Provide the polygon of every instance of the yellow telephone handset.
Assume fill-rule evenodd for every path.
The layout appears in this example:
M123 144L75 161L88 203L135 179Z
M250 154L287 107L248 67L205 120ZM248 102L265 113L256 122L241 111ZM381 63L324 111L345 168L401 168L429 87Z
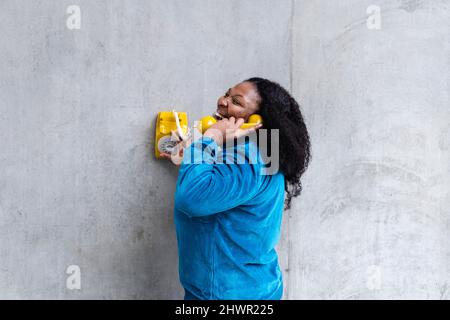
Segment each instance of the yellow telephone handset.
M172 140L172 131L177 131L179 136L185 137L189 133L188 124L188 118L186 112L178 112L174 111L162 111L158 113L155 131L155 154L156 158L161 158L161 154L162 152L170 154L177 142ZM215 123L217 122L216 118L209 116L201 118L197 128L202 134ZM248 122L242 124L240 128L247 129L259 124L263 123L261 115L254 114L249 117Z
M210 116L206 116L201 119L199 126L199 130L200 130L202 134L214 124L218 121L214 117ZM257 114L254 114L249 117L248 122L244 123L239 127L242 129L247 129L251 128L257 124L262 124L263 121L261 116Z

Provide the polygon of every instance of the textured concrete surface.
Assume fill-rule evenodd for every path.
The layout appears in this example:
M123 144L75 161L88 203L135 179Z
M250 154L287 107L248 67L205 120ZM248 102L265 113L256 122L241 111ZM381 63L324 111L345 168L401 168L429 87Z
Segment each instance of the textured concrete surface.
M296 1L293 40L293 94L303 103L312 137L314 160L305 178L305 191L302 198L297 201L289 222L289 299L340 299L440 298L449 299L450 271L449 229L450 201L450 77L450 1ZM381 8L381 28L368 30L366 9L373 3Z
M177 299L183 296L178 277L177 247L173 221L173 196L178 169L167 162L155 160L153 154L154 121L158 111L175 108L189 112L192 121L215 111L217 98L230 87L246 78L257 75L276 79L289 86L290 2L262 1L111 1L1 0L0 5L0 241L0 298L128 298ZM81 29L68 30L66 8L75 3L81 8ZM66 268L71 265L79 265L81 273L81 290L68 290Z
M285 299L380 298L449 298L450 278L449 222L450 206L450 131L449 127L450 1L325 1L255 1L196 1L80 0L74 1L38 0L2 0L0 10L0 298L113 299L179 299L184 295L178 281L178 260L172 213L177 168L153 158L154 117L159 110L175 108L188 111L192 121L214 110L217 97L235 83L254 75L272 78L293 91L303 107L313 142L313 161L305 177L303 195L295 200L283 223L283 234L278 250L285 280ZM72 264L81 267L81 290L68 290L66 269ZM68 30L66 7L75 4L81 8L81 29ZM374 4L381 7L381 29L368 30L366 8Z

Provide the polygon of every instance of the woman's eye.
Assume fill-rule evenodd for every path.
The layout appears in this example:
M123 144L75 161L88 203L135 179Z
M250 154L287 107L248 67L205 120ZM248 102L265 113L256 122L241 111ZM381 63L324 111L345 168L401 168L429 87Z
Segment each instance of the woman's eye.
M233 100L233 103L237 105L241 105L240 104L237 100Z

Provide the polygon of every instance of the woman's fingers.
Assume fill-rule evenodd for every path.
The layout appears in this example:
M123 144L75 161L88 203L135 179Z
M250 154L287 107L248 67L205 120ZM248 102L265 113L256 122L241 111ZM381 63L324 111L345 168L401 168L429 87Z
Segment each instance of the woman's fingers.
M257 124L247 129L239 129L236 131L235 138L239 138L248 135L253 132L262 127L262 124Z
M248 129L242 129L240 128L245 122L244 118L236 118L232 116L230 118L226 118L219 121L210 127L204 134L205 135L210 137L214 139L219 144L223 143L223 139L227 140L247 135L263 126L260 124L255 124Z
M177 130L171 130L171 134L172 140L177 141L179 144L182 140L183 141L179 134Z
M241 132L242 130L245 134L250 133L257 130L258 128L259 130L262 126L262 124L258 123L260 124L256 124L251 127L247 129L241 129Z
M246 121L242 118L238 118L235 123L235 127L238 128Z
M183 149L181 149L181 151L179 153L172 155L165 153L161 153L161 158L170 160L172 163L178 166L181 164L183 156Z

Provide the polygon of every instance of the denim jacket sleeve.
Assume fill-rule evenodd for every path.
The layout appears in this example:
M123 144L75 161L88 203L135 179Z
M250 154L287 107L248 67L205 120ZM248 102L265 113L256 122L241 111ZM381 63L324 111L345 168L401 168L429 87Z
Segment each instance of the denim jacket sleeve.
M262 177L261 170L262 166L256 153L256 160L252 157L255 153L249 152L249 144L239 145L235 148L237 152L219 153L217 144L212 138L202 137L192 143L185 151L178 175L175 196L175 207L190 217L197 217L210 215L228 210L243 204L254 196L259 189ZM218 161L218 156L222 156L221 161Z

